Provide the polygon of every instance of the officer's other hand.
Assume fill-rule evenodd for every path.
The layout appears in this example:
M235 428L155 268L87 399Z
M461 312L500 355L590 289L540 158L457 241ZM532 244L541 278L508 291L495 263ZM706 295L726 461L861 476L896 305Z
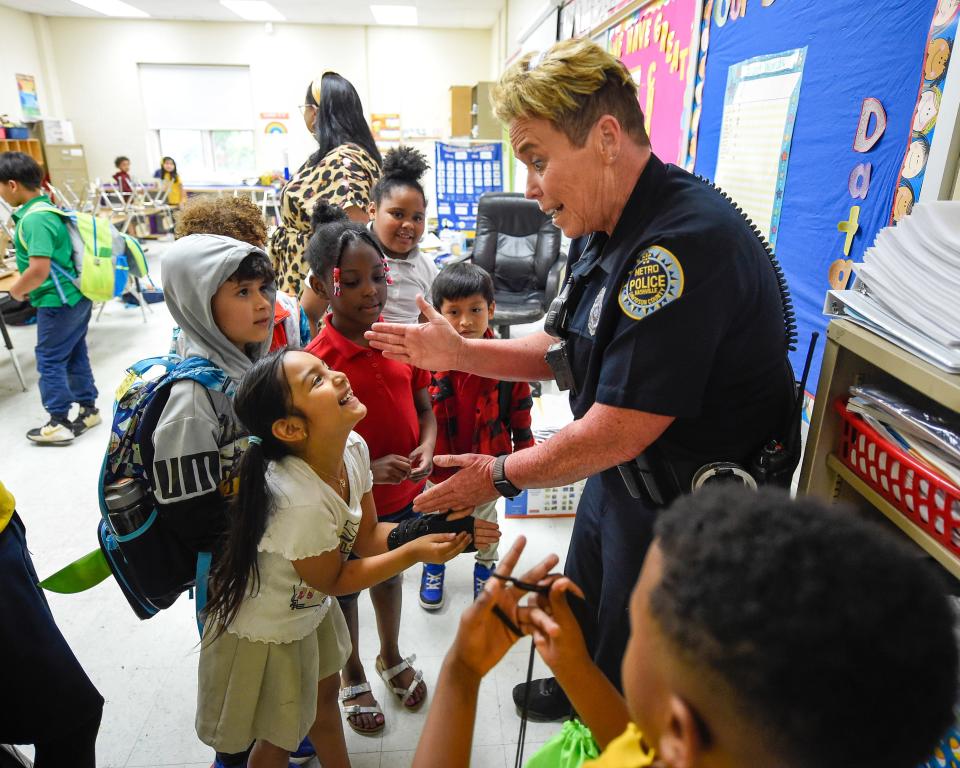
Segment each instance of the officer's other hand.
M434 457L434 466L438 468L455 468L459 470L450 478L428 489L414 499L414 511L428 513L438 510L471 507L497 499L499 495L492 483L492 470L495 458L491 456L475 454L462 454L460 455L441 455Z
M385 357L419 367L426 370L457 370L464 340L442 315L418 293L416 298L419 309L426 322L418 324L374 323L371 330L363 334L372 347L382 351Z
M371 468L374 484L399 484L409 477L411 469L411 463L409 458L401 455L389 454L371 462Z

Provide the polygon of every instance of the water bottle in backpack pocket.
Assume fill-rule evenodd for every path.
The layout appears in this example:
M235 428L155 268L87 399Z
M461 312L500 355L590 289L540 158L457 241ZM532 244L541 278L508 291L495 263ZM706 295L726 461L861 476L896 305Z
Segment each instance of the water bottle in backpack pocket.
M196 554L184 546L169 530L162 518L162 514L151 493L135 480L127 478L104 488L103 500L107 513L98 526L98 537L102 551L125 597L139 618L146 619L173 604L180 595L195 584Z

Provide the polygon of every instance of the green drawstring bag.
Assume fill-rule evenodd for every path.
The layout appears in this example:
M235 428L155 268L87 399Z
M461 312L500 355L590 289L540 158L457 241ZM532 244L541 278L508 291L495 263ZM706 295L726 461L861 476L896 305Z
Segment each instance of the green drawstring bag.
M568 720L563 725L561 731L540 748L525 764L525 768L579 768L585 761L599 758L600 752L590 730L578 720Z

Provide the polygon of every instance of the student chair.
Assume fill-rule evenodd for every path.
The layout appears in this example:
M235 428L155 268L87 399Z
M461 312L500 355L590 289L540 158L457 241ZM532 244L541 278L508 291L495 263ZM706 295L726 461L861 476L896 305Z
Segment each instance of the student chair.
M496 307L494 323L501 337L508 339L511 325L532 323L543 317L559 290L564 261L561 257L561 232L541 210L536 202L524 198L523 194L495 192L482 195L478 204L476 236L472 253L472 261L490 273L494 283Z

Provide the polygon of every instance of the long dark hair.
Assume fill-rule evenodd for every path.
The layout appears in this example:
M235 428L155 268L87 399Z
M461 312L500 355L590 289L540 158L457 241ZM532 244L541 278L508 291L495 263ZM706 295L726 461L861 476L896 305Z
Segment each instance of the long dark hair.
M173 165L172 177L172 181L174 182L178 181L179 177L176 162L172 157L168 156L164 156L161 160L160 167L160 178L162 179L163 175L166 171L163 166L168 159Z
M283 369L283 362L286 349L281 349L257 361L245 374L238 388L234 402L236 413L253 438L239 461L239 487L229 506L229 526L224 547L211 572L209 581L210 597L205 610L207 619L213 622L217 629L214 639L220 635L235 617L245 596L259 591L260 574L257 563L258 545L263 536L273 505L273 500L265 479L269 462L279 460L291 453L287 445L273 436L272 425L278 419L297 414L292 402L292 393Z
M334 72L327 72L322 75L319 101L315 126L315 137L319 146L317 151L309 159L310 165L316 165L331 150L345 143L354 143L363 148L375 161L378 166L382 166L382 157L376 145L365 117L359 95L353 85L340 75ZM308 90L307 104L317 102L311 86Z

